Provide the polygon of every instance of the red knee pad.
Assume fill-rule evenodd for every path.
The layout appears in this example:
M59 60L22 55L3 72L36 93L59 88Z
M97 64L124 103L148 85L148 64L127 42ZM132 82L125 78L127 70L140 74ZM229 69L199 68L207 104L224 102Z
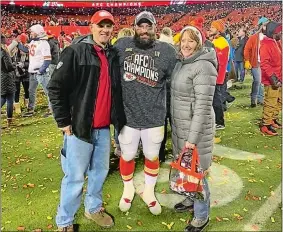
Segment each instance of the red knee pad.
M135 161L133 160L129 161L125 161L122 157L121 155L119 165L120 169L120 173L122 178L124 181L128 181L132 179L133 177L135 166Z
M158 175L159 171L159 165L160 167L159 159L154 160L156 161L151 161L145 158L145 162L144 171L146 174L154 177Z

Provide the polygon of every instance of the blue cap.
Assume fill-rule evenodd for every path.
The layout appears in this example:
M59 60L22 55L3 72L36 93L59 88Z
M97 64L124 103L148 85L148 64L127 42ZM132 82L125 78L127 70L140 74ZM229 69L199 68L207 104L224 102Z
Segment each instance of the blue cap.
M265 17L261 17L258 22L258 24L259 26L263 24L264 23L268 22L269 20L269 19Z

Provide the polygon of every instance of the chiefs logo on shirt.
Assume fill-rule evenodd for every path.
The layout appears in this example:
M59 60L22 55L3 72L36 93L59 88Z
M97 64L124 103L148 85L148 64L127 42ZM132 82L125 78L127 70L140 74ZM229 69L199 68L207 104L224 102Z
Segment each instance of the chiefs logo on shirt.
M128 72L125 72L124 75L124 80L127 81L132 81L136 79L137 77L134 75Z

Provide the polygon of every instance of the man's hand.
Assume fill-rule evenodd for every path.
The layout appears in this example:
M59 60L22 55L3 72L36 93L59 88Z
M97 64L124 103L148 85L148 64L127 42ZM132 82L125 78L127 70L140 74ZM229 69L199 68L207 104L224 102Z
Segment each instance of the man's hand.
M187 142L186 141L185 146L187 149L192 149L192 151L195 147L195 144L194 144Z
M73 134L72 131L71 125L61 128L58 128L62 131L64 131L62 132L68 136L72 135Z

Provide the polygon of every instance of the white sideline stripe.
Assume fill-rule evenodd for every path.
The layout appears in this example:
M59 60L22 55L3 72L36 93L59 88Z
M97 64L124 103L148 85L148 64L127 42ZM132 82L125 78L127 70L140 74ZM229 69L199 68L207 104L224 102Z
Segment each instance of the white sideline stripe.
M214 144L213 155L220 156L218 157L223 157L235 160L254 160L263 159L265 156L261 154L253 153L245 151L227 147L222 146L218 144Z
M259 209L254 215L249 223L245 225L243 230L242 231L260 231L264 225L267 220L271 217L273 213L279 205L281 202L282 197L281 186L283 184L280 184L275 191L273 196L269 197L267 200ZM258 227L258 230L257 230L252 226L255 225ZM277 222L275 223L279 223L281 222Z

